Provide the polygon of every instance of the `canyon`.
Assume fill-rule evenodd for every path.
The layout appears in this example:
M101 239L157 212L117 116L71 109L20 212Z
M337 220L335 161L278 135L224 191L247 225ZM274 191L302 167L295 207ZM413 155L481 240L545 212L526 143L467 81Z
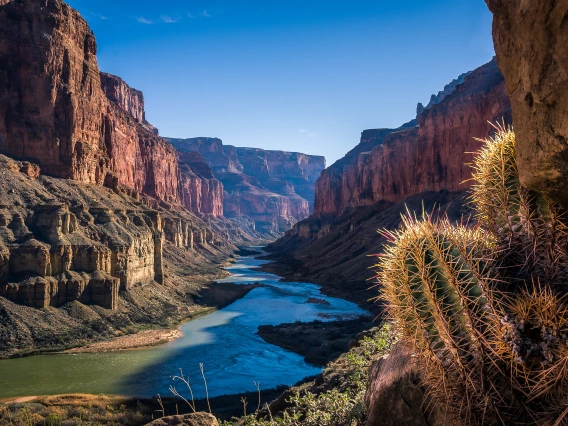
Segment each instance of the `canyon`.
M209 296L212 280L224 276L220 267L237 249L235 244L249 244L279 236L296 222L308 216L317 178L325 165L324 157L232 147L237 172L225 179L232 188L224 188L224 174L218 178L208 156L189 149L176 150L146 118L143 93L129 86L122 78L98 70L97 44L92 30L78 12L60 0L0 0L0 174L0 306L0 356L59 349L123 335L144 326L170 326L240 296L243 292L226 289L226 296Z
M325 166L325 157L293 152L275 151L226 145L218 138L201 137L203 138L177 139L167 138L182 156L189 152L199 152L213 171L214 175L222 182L224 190L223 210L226 217L241 220L252 220L256 229L262 233L277 237L290 228L297 222L308 217L313 209L315 183Z

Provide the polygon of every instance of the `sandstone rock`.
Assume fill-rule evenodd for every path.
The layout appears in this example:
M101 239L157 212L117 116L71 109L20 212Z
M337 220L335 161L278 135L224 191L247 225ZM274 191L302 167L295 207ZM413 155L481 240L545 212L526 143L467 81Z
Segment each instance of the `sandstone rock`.
M178 159L180 166L181 177L180 181L182 201L186 208L194 213L205 214L210 214L216 217L223 216L223 186L221 182L215 178L210 168L202 155L196 152L184 152L178 151Z
M60 0L10 0L0 3L0 61L3 65L0 83L0 152L19 159L26 159L38 164L45 174L100 185L108 181L107 177L111 172L119 183L168 203L181 203L178 177L178 169L175 150L158 136L156 129L145 121L143 96L116 76L99 73L96 56L96 42L93 33L79 13ZM35 171L29 170L30 176L37 175Z
M521 181L526 187L548 194L564 206L568 207L568 106L568 32L565 27L568 14L568 1L533 0L527 1L485 0L493 14L493 36L499 67L504 75L508 93L511 99L517 146L517 161Z
M215 233L208 226L185 210L171 211L151 209L139 201L129 197L121 191L117 192L98 186L42 176L30 179L28 171L36 168L0 155L0 173L4 177L0 182L0 295L14 302L34 307L60 306L72 301L99 305L109 309L118 309L118 293L131 290L135 286L164 282L163 251L164 240L184 250L194 250L194 243L209 247L217 244Z
M144 96L142 92L131 87L123 80L119 77L107 73L101 72L101 86L103 91L108 99L120 107L124 112L133 117L136 122L144 125L149 130L156 135L158 135L158 130L146 121L144 103Z
M195 426L218 426L218 423L215 417L210 414L206 413L194 413L190 414L165 417L155 420L147 424L149 426L172 426L176 425Z
M102 127L101 113L106 102L100 88L100 81L96 57L97 46L93 33L78 13L60 0L30 1L13 0L0 2L0 61L3 65L0 79L0 151L11 156L38 163L46 174L91 183L102 183L109 166L101 134Z
M474 140L489 135L494 129L487 123L504 119L506 123L511 121L510 103L505 92L503 78L497 67L497 61L493 60L465 77L463 83L456 86L451 94L444 96L442 101L423 110L418 119L418 126L410 127L412 122L398 129L381 129L364 131L359 145L342 159L324 171L316 183L315 206L314 214L322 216L328 214L339 215L351 208L370 205L380 200L398 202L407 197L426 191L437 191L441 190L460 191L467 189L469 184L465 182L471 175L471 169L467 164L473 159L472 153L481 148L481 142Z
M367 410L366 426L397 426L401 425L414 426L446 426L459 424L449 418L442 409L427 399L424 388L421 384L421 376L419 368L412 354L399 343L393 349L387 357L374 362L371 368L365 398L365 403Z
M222 183L225 192L223 198L223 212L225 216L238 220L242 218L253 219L256 229L266 234L277 235L290 228L293 224L309 215L311 202L314 192L315 182L326 162L323 157L279 151L269 151L253 148L241 148L225 145L218 138L195 138L191 139L168 139L180 153L180 163L184 163L184 156L191 152L198 152L203 156L215 175Z

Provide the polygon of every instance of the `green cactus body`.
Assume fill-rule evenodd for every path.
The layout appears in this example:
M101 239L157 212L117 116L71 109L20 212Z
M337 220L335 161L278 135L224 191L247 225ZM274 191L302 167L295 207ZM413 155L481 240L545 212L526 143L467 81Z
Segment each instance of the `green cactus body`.
M431 391L436 394L450 393L460 399L453 405L465 407L474 411L489 410L487 404L485 390L497 387L494 376L499 373L490 365L486 364L486 353L491 350L491 339L485 337L494 335L500 327L499 319L503 316L495 310L492 288L494 279L491 275L492 262L489 257L495 242L478 228L454 227L446 220L431 221L427 216L422 221L406 217L403 230L387 233L393 244L387 247L380 261L379 279L383 286L382 295L387 304L387 310L394 322L395 328L412 346L426 363ZM486 407L473 407L467 402L474 399L483 400Z
M541 195L523 188L520 182L515 157L515 136L513 130L498 126L498 131L493 138L487 139L485 145L475 159L471 199L475 208L477 221L499 238L499 247L503 252L504 265L516 270L516 274L508 273L523 279L538 277L550 284L565 286L568 281L568 275L566 269L568 265L568 228L563 214L558 206Z

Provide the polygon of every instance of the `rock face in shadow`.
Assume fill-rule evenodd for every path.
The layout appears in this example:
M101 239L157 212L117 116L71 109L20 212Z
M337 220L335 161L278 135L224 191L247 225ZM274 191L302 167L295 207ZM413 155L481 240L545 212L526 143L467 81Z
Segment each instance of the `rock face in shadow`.
M459 425L448 418L442 410L428 401L425 390L421 383L421 377L420 370L411 352L404 348L401 344L397 344L387 357L379 359L372 364L365 396L365 403L367 410L367 417L366 426L396 426L400 425L415 426L455 426Z
M493 129L488 123L503 120L511 122L511 111L502 76L495 61L495 60L475 70L465 77L462 84L456 85L451 93L440 97L441 101L422 110L416 122L410 122L398 129L381 129L364 131L359 145L342 159L325 170L316 184L315 207L314 214L322 216L328 214L339 215L351 208L370 205L380 200L396 202L425 191L437 191L441 190L460 191L467 189L471 170L466 164L472 161L472 153L481 148L481 142L475 140L489 135Z
M325 158L318 156L312 156L304 154L279 151L270 151L253 148L239 148L223 144L221 140L216 138L194 138L190 139L168 139L180 153L199 152L211 168L216 178L222 182L224 189L223 211L225 216L232 219L253 221L257 230L265 234L276 236L292 227L296 222L309 216L310 210L309 200L313 199L315 182L325 165Z
M505 77L507 89L512 104L517 150L517 160L521 182L527 187L547 194L564 206L568 207L568 121L568 31L567 27L568 3L564 1L534 0L527 1L485 0L493 15L493 38L499 66Z

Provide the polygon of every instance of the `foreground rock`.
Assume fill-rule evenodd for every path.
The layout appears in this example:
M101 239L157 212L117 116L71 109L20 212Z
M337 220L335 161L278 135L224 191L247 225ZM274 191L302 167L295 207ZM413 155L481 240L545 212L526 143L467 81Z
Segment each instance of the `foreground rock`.
M147 424L149 426L173 426L177 425L194 426L218 426L218 423L215 417L210 414L206 413L191 413L193 414L180 415L176 416L164 417L153 421Z
M535 0L527 1L485 0L493 14L493 37L499 66L505 77L507 90L512 102L517 148L517 162L522 183L527 187L550 195L564 206L568 207L568 122L568 32L565 27L568 14L568 1Z
M367 410L367 417L366 426L396 426L400 425L413 426L435 426L458 425L449 419L441 409L428 401L424 388L421 384L420 370L412 354L401 345L397 344L389 355L374 362L370 370L368 384L365 396L365 403Z

